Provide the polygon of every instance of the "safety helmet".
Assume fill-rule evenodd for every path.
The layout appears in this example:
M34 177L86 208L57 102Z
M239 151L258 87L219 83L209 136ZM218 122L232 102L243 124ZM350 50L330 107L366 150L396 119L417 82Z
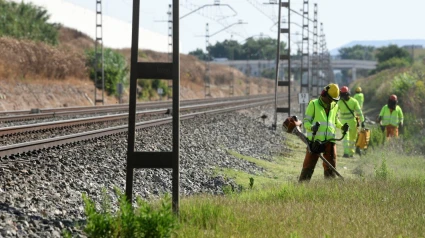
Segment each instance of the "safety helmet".
M361 87L357 87L355 91L357 93L363 92L362 91Z
M337 84L331 84L327 85L324 89L327 93L334 101L338 101L340 98L340 92L339 88Z
M390 96L389 99L391 101L397 102L397 96L394 94Z
M340 91L342 93L349 93L349 90L347 86L343 86Z

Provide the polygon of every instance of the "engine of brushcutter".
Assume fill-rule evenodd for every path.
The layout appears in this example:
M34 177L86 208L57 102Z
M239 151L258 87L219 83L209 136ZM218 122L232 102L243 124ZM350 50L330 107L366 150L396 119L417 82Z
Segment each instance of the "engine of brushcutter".
M299 128L302 124L302 122L298 120L297 116L291 116L293 117L288 117L283 123L284 132L285 130L288 133L293 133L295 128L298 128L299 131Z

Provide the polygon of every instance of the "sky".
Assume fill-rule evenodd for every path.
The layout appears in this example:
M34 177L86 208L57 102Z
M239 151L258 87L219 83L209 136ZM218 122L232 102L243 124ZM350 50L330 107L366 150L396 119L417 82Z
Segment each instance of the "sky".
M401 1L389 0L309 0L310 19L313 19L313 4L318 3L318 21L323 23L327 46L329 50L335 49L355 40L385 40L408 39L425 39L425 32L422 25L425 21L425 0L405 0ZM187 53L198 48L205 49L206 43L206 23L209 23L210 45L231 38L242 43L247 38L252 36L277 37L277 5L266 4L273 0L180 0L180 17L204 5L212 5L217 1L223 6L207 6L181 19L180 26L181 53ZM167 17L168 5L173 2L169 0L141 0L141 15L140 26L145 29L165 35L168 34ZM103 14L131 24L132 18L132 0L102 0L103 6ZM301 24L301 17L295 14L291 14L292 42L293 50L297 47L295 43L300 40L300 36L296 34L301 32L301 28L295 24ZM95 0L54 0L60 2L68 2L95 11ZM300 13L303 6L303 0L291 0L291 8ZM240 21L244 23L234 25L226 30L222 31L225 27ZM287 18L287 11L283 8L282 18ZM311 22L309 31L313 31L313 26ZM282 35L284 42L286 36Z

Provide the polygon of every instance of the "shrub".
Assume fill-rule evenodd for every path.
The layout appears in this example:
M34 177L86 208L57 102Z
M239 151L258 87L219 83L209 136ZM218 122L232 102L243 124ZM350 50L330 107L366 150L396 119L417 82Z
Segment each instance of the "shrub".
M25 2L17 3L8 1L0 0L0 11L2 20L0 22L0 36L8 36L19 39L25 39L44 42L55 45L58 43L58 31L59 25L48 23L50 17L45 9L34 5L31 3L23 3Z
M379 146L383 144L385 139L385 135L383 131L382 130L379 125L378 126L371 128L371 132L369 144L371 147L375 147Z
M386 161L386 159L384 158L381 163L381 165L377 168L375 168L375 177L378 179L386 180L391 176L391 172L388 167Z
M152 205L142 200L139 196L137 199L137 208L133 208L125 196L117 189L114 190L119 202L119 207L115 215L111 211L110 200L104 189L100 209L96 209L96 204L83 193L83 198L85 205L85 211L87 218L87 223L84 230L88 237L171 237L172 231L178 227L177 218L172 212L170 198L166 195L161 201L160 207L156 210Z
M386 69L395 68L400 68L407 67L411 64L410 63L407 58L399 58L393 57L395 58L392 58L383 62L381 62L378 64L376 69L375 72L379 72Z
M417 79L412 75L406 72L398 75L397 75L392 83L393 90L395 94L400 95L404 95L408 93L412 87L414 87L416 83Z
M105 90L108 94L113 95L118 95L117 88L117 83L126 83L129 70L124 56L112 50L107 48L108 49L104 49L104 74ZM95 53L94 48L90 50L86 51L87 59L87 65L89 68L89 73L90 79L95 80ZM100 81L102 75L101 72L97 72L97 77L99 81ZM101 88L101 82L96 83L98 88ZM99 62L99 69L101 65Z
M142 88L139 92L139 98L144 99L151 99L151 98L156 96L158 88L162 88L163 92L163 96L167 96L172 94L172 90L169 89L166 81L157 79L152 80L150 79L142 79L138 80L138 86Z

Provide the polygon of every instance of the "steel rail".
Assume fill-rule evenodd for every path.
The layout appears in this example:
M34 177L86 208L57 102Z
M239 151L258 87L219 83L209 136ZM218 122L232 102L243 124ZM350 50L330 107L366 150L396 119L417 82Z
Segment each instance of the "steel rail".
M94 108L90 109L82 108L75 111L57 111L42 113L34 114L30 114L10 116L0 117L0 122L4 122L21 121L36 119L50 118L58 116L67 116L83 114L109 113L113 112L124 111L128 111L128 105L125 107L123 106L115 108ZM151 109L155 108L171 106L171 102L159 102L161 103L156 103L142 104L138 105L137 110L145 109ZM182 104L183 105L190 105L217 101L216 99L214 100L192 100ZM217 100L223 102L227 102L236 100L240 100L237 98L234 98L226 100ZM263 98L267 98L271 96L261 96L259 97L253 97L258 99ZM247 97L245 97L241 99L250 99Z
M0 158L28 153L62 146L69 144L74 144L83 141L115 135L125 133L128 131L128 125L114 127L97 130L69 135L46 139L22 143L0 147ZM197 116L204 115L215 114L239 110L268 104L272 104L273 100L269 100L265 101L252 103L226 108L193 113L180 116L181 121L195 118ZM159 119L137 123L135 128L138 130L145 128L166 124L172 122L172 117L166 117L168 118Z
M33 132L58 128L63 128L75 126L79 125L83 125L106 122L109 121L114 121L126 119L128 118L128 113L122 113L122 114L99 116L86 118L65 120L59 121L40 123L0 128L0 136L12 135L16 134ZM182 111L186 111L203 109L211 107L218 107L225 106L242 104L250 102L256 102L263 99L254 98L256 99L240 100L236 100L224 102L209 103L189 106L184 106L179 109ZM169 113L170 109L164 108L165 109L160 109L145 111L141 111L137 112L137 117L148 115L159 115Z
M60 108L41 108L39 109L41 113L75 112L82 111L86 111L102 109L119 110L127 111L129 106L128 104L114 104L112 105L88 106L83 106ZM262 97L266 97L268 95L258 95L254 96L249 96L251 97L243 96L234 97L218 98L198 99L182 100L181 103L184 104L194 104L210 102L217 101L228 101L241 99ZM35 113L31 113L31 110L19 110L15 111L0 111L0 120L8 115L36 115ZM146 108L150 108L154 107L158 105L166 106L171 105L171 101L158 101L156 102L152 102L138 103L136 107Z

